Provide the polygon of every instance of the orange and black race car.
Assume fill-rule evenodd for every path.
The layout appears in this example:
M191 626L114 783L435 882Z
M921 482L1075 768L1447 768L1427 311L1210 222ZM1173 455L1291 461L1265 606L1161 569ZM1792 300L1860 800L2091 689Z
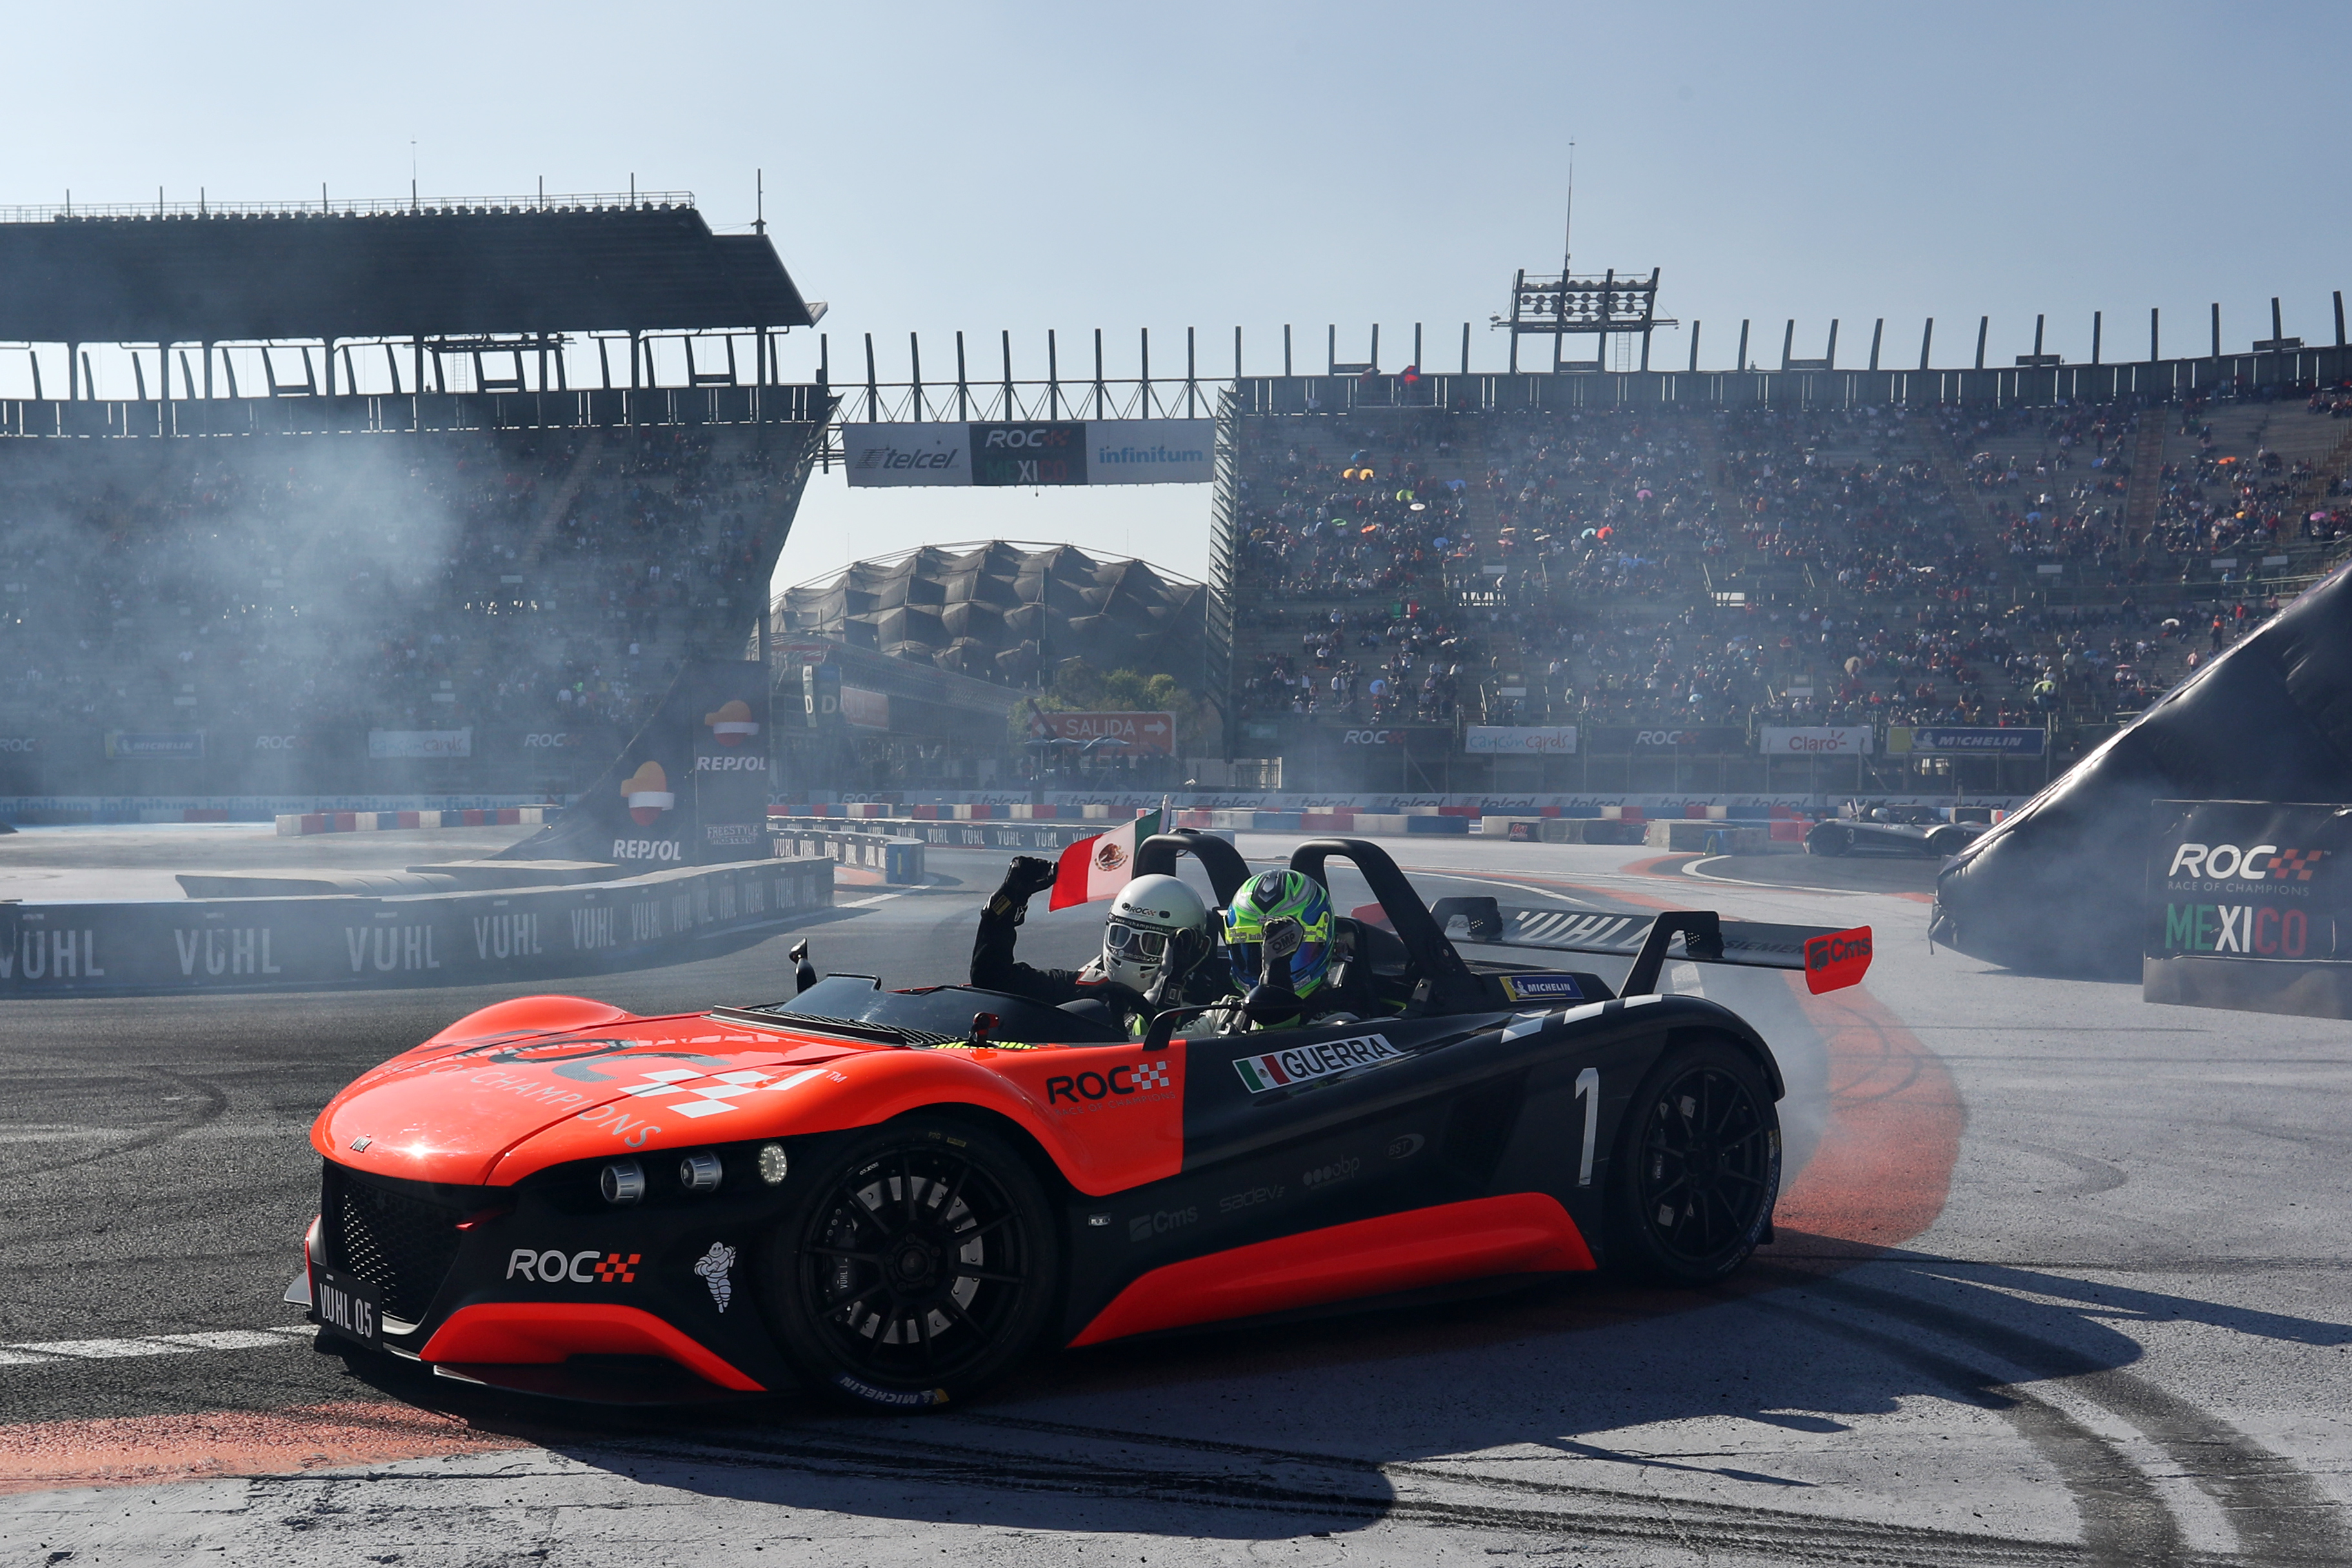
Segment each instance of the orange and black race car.
M1180 1036L1197 1009L1161 1015L1140 1043L1099 1019L962 986L888 991L868 976L816 977L803 958L793 999L649 1019L583 998L546 995L492 1005L356 1080L312 1127L324 1185L292 1300L308 1300L326 1348L406 1356L452 1378L591 1400L671 1399L806 1386L866 1407L927 1407L971 1396L1031 1352L1611 1267L1685 1284L1722 1278L1769 1237L1780 1176L1779 1072L1768 1044L1737 1014L1702 998L1655 993L1669 957L1802 970L1815 991L1856 982L1869 961L1869 935L1722 921L1714 915L1505 910L1486 897L1424 903L1383 851L1360 840L1320 840L1299 848L1291 865L1321 882L1330 859L1351 861L1376 900L1342 922L1336 946L1370 969L1383 1010L1367 1019ZM1197 856L1224 902L1249 874L1230 843L1181 832L1140 846L1139 874ZM1594 974L1507 962L1515 947L1629 956L1622 991Z

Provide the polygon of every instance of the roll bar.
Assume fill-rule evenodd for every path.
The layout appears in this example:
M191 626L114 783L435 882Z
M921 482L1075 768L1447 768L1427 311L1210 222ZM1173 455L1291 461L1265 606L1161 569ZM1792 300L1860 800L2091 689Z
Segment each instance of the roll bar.
M1412 885L1384 850L1370 841L1351 838L1312 839L1295 849L1290 866L1328 888L1326 862L1334 855L1352 862L1382 907L1395 934L1405 946L1414 971L1429 984L1427 1005L1433 1010L1471 1009L1483 1004L1485 992Z
M1194 829L1178 829L1150 836L1137 847L1133 868L1134 875L1176 874L1181 857L1188 852L1202 864L1220 904L1230 904L1251 876L1247 863L1229 841Z

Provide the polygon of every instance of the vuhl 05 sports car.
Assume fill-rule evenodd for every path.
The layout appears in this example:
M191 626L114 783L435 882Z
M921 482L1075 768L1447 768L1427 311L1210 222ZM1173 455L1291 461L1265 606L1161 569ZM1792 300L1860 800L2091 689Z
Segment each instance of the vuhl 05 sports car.
M1779 1069L1758 1031L1718 1003L1655 990L1669 957L1801 970L1816 992L1860 980L1871 935L1724 921L1706 912L1640 915L1502 909L1489 897L1424 902L1378 846L1339 838L1301 846L1291 865L1320 882L1332 857L1351 861L1378 901L1337 922L1333 952L1370 973L1377 1017L1179 1036L1199 1009L1161 1013L1139 1042L1102 1019L957 985L886 991L869 976L817 977L799 952L793 999L649 1019L572 996L528 997L483 1009L356 1080L325 1108L311 1131L324 1182L292 1300L308 1300L326 1348L408 1357L447 1377L603 1401L726 1396L801 1386L868 1408L934 1406L977 1392L1030 1352L1375 1301L1397 1301L1607 1266L1686 1285L1722 1278L1769 1237L1780 1174ZM1175 832L1139 847L1139 875L1197 857L1225 903L1250 873L1229 843ZM1509 962L1514 947L1631 957L1622 989L1591 973Z

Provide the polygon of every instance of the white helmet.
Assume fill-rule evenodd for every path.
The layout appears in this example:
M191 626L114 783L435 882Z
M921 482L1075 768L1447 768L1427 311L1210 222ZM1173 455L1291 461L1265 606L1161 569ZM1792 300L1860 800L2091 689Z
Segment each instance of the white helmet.
M1159 978L1172 933L1190 928L1206 934L1209 918L1208 906L1195 891L1177 876L1150 874L1131 879L1117 894L1105 928L1100 963L1103 977L1145 992Z

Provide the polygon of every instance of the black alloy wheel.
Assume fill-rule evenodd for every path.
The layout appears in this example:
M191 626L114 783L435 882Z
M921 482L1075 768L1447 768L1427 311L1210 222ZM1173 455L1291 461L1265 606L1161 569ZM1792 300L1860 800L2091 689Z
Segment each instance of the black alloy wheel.
M1780 1161L1780 1126L1769 1090L1760 1069L1745 1051L1718 1040L1674 1047L1654 1067L1628 1105L1612 1162L1610 1201L1614 1260L1633 1274L1683 1285L1703 1285L1724 1278L1746 1261L1763 1234L1777 1197Z
M1853 848L1853 836L1850 830L1835 824L1824 824L1815 829L1808 838L1806 846L1809 853L1829 857L1843 856Z
M1059 1291L1059 1250L1051 1212L1031 1166L1003 1140L980 1128L941 1117L917 1114L858 1134L792 1180L799 1189L763 1251L764 1302L778 1342L813 1385L837 1401L869 1409L908 1410L966 1399L1003 1375L1037 1344Z

